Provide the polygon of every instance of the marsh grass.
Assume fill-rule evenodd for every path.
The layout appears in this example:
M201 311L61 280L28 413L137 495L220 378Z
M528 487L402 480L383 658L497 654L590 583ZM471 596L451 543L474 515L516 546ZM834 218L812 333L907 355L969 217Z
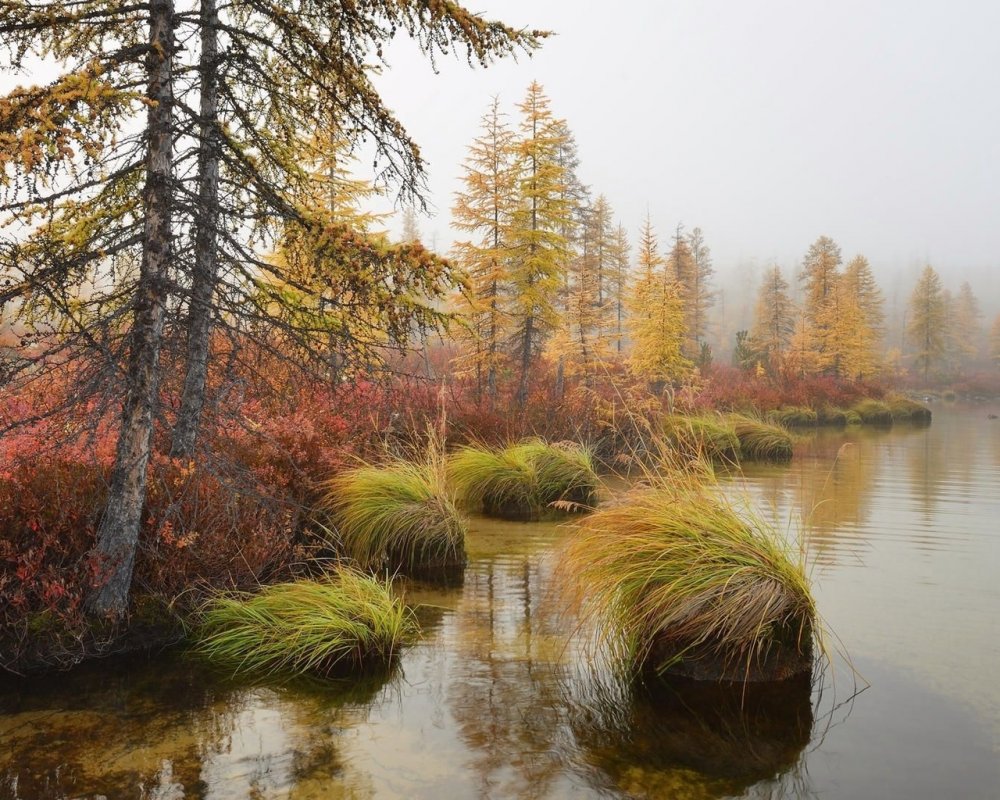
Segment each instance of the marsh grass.
M737 463L741 455L741 442L729 421L718 415L689 415L670 414L663 419L663 435L670 446L677 450L680 455L690 458L704 457L718 463Z
M782 537L748 508L736 508L707 482L705 474L688 471L649 476L646 482L578 523L562 560L561 573L579 612L595 621L616 662L633 671L672 672L702 679L751 681L783 679L810 669L817 614L801 552L796 555Z
M908 422L926 424L931 423L932 413L929 407L923 404L902 396L890 396L886 401L894 422Z
M412 612L392 592L389 584L343 566L320 580L303 580L263 587L258 594L219 595L208 600L194 616L194 650L209 660L234 672L249 672L265 675L303 675L338 676L372 672L391 666L403 646L414 641L418 631Z
M893 424L893 414L889 405L882 401L870 398L859 401L851 408L861 419L863 424L867 425L890 426Z
M513 519L535 519L547 513L588 510L596 504L599 481L595 471L592 456L587 448L570 443L549 444L539 439L531 439L500 449L466 446L459 449L449 457L447 467L448 480L462 507L483 512L487 515Z
M810 408L801 406L778 409L769 412L767 416L773 423L781 425L785 427L811 427L816 426L819 422L819 418L817 412Z
M329 510L343 550L362 567L368 569L386 568L392 571L410 571L428 568L461 566L466 562L465 547L466 523L455 504L452 493L447 484L444 459L436 449L432 448L423 461L393 460L383 465L366 465L341 473L327 484L324 505Z
M822 406L817 413L817 424L822 426L843 427L848 424L847 413L844 409L827 406Z
M729 421L735 434L739 441L740 451L744 459L767 461L789 461L793 454L793 439L785 428L752 416L744 415L730 415Z

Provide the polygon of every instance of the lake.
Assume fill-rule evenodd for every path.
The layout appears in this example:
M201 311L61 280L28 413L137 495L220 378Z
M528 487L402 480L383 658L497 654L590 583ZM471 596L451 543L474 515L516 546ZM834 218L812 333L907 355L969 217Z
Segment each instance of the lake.
M646 688L628 687L602 667L599 654L566 611L553 581L560 544L572 531L556 524L472 521L468 565L460 586L402 586L418 611L425 634L390 678L356 683L260 683L221 676L179 653L88 664L70 673L0 683L0 798L397 798L821 798L999 798L1000 790L1000 421L986 418L997 406L936 404L931 427L826 430L801 436L790 466L755 465L723 479L727 491L750 496L776 525L807 544L818 605L826 623L831 661L807 682L742 691L675 680Z

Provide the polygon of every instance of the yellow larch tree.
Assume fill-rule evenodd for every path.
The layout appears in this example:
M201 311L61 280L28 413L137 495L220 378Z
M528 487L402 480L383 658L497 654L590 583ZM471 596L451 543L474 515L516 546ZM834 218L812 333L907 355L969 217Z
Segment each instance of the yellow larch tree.
M882 345L884 316L883 297L866 258L859 254L848 263L838 284L839 291L844 294L840 304L843 309L842 318L837 321L840 335L836 338L844 353L845 364L840 374L853 379L868 378L880 370L882 363Z
M750 335L753 349L765 358L769 366L779 366L783 353L787 350L795 325L795 312L794 305L788 293L789 285L783 276L780 267L775 264L765 273L759 291L754 320Z
M968 282L963 282L957 295L951 302L949 327L949 350L957 362L966 365L978 355L982 330L982 313L977 299Z
M709 325L709 311L714 302L715 294L710 281L714 272L712 263L710 249L705 242L703 232L699 227L695 227L687 236L687 243L691 258L691 266L686 275L686 285L684 286L685 308L689 339L700 348L707 338Z
M1000 367L1000 314L994 320L990 332L990 357L994 364Z
M835 318L827 307L835 300L834 290L838 279L841 262L840 249L832 239L826 236L820 236L810 247L804 259L799 279L804 291L803 313L813 339L811 348L821 355L822 369L828 368L837 361L836 355L824 352L834 340L834 334L827 328Z
M914 348L914 365L926 379L932 368L940 363L946 353L948 338L948 303L938 273L928 264L920 276L909 301L908 310L907 333L910 341Z
M613 346L619 357L622 353L625 345L625 318L628 289L630 285L630 245L627 231L620 222L614 231L609 259L610 275L610 286L609 290L612 307L611 312L614 324Z
M455 227L468 233L472 238L455 243L453 250L456 260L468 277L468 285L459 298L459 307L466 324L458 329L465 351L458 363L459 372L475 375L478 394L486 394L492 408L497 398L499 377L508 364L505 344L510 334L509 306L512 290L509 271L511 256L509 236L514 211L517 176L514 165L514 134L500 109L499 99L495 98L482 119L481 133L470 146L464 165L463 189L457 193L452 211Z
M519 107L522 117L514 147L517 173L517 199L510 234L510 275L512 286L510 310L512 322L511 349L519 375L516 402L522 408L527 401L532 368L549 337L559 324L558 295L564 279L569 252L564 232L571 223L571 206L566 197L566 168L558 157L565 140L565 124L553 116L549 102L540 84L533 82Z
M635 376L648 382L655 390L660 391L667 382L683 378L690 373L692 365L682 352L685 334L683 305L678 284L659 252L657 239L648 216L641 232L638 248L638 274L628 302L629 313L626 328L632 344L628 367Z

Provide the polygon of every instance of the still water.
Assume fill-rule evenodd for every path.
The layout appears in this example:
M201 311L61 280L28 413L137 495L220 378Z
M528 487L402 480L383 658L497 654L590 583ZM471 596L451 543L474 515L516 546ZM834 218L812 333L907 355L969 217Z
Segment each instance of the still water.
M469 564L460 587L407 586L407 599L420 604L424 639L407 652L397 673L384 680L361 684L233 682L180 655L94 664L68 674L0 685L0 799L48 798L529 798L647 797L654 798L1000 798L1000 422L986 419L996 407L936 407L933 426L820 432L800 439L792 465L748 468L744 476L727 478L729 490L750 494L781 528L804 537L810 552L817 599L839 656L809 684L761 688L745 695L684 682L639 691L622 686L596 666L563 610L552 580L560 542L571 532L552 524L472 523Z

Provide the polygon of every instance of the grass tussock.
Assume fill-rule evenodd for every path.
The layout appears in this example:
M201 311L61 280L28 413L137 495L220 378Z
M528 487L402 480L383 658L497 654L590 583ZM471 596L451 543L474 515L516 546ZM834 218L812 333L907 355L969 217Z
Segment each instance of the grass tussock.
M665 476L640 487L581 521L561 567L579 605L594 617L616 656L630 669L669 672L716 680L776 680L811 669L812 641L817 615L802 558L792 553L783 538L761 520L738 512L696 476Z
M891 426L893 422L893 415L890 406L886 403L882 401L870 398L859 401L851 408L861 419L863 424L870 425Z
M462 447L448 458L447 472L449 484L453 487L461 506L493 516L518 519L537 518L550 510L575 511L588 509L596 504L599 481L590 452L584 447L570 443L549 444L539 439L532 439L501 449L491 449L469 446Z
M846 411L845 414L846 423L848 426L863 425L863 420L858 412L852 409Z
M837 427L843 427L848 424L847 413L844 409L829 406L825 406L820 408L817 414L817 424L822 426Z
M932 416L930 408L923 404L902 396L894 396L887 399L887 403L894 422L930 423Z
M802 406L793 406L774 410L769 413L768 417L773 423L781 425L785 427L812 427L817 425L819 421L818 413L810 408Z
M384 568L406 571L422 568L459 566L465 563L465 544L466 522L458 510L447 484L443 458L432 453L425 462L395 461L379 466L367 465L341 473L328 483L325 504L331 513L343 550L361 566L368 569Z
M663 433L667 443L682 456L708 459L715 462L734 463L739 461L741 454L741 443L731 424L725 419L719 416L707 415L690 416L673 414L663 418Z
M250 672L265 675L289 674L348 675L374 671L392 665L402 647L416 639L417 628L412 612L392 593L389 585L349 568L340 568L322 580L303 580L264 587L258 594L220 595L207 602L195 618L195 650L211 661L237 672Z
M729 420L735 434L739 441L740 451L744 459L768 461L789 461L793 454L793 441L787 430L782 427L751 416L733 415Z

